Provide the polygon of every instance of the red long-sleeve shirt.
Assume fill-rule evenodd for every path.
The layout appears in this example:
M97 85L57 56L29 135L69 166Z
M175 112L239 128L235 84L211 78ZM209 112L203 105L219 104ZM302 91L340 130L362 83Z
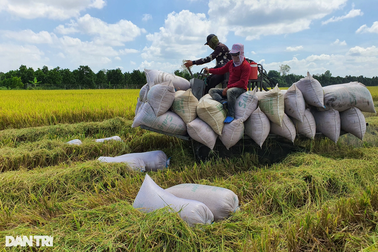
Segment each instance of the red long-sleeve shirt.
M240 66L236 67L234 65L232 60L228 62L227 63L227 64L220 68L213 68L209 69L209 73L221 75L224 74L228 72L230 73L227 88L238 87L238 88L242 88L246 90L248 89L248 82L250 74L251 68L249 63L245 59L243 62Z

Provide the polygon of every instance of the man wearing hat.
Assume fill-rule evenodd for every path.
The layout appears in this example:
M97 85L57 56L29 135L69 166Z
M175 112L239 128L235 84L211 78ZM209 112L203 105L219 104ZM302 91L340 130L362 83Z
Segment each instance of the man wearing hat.
M230 53L232 60L228 62L222 67L217 69L213 68L210 69L206 68L205 70L210 73L220 75L224 74L228 72L230 73L228 84L225 89L218 88L214 88L210 89L209 93L213 99L220 102L228 107L227 116L224 123L230 123L234 120L235 114L235 109L236 99L243 93L247 91L249 77L251 69L250 65L244 56L244 45L239 43L233 45Z
M184 65L188 68L194 65L201 65L210 62L216 58L216 66L213 68L218 68L224 66L227 62L231 60L231 56L229 55L229 51L228 47L219 41L216 35L211 34L207 36L207 42L203 45L207 45L214 50L209 56L196 60L192 61L188 59ZM205 93L208 93L209 90L217 85L223 81L225 77L224 74L214 74L209 77L207 85L205 89Z

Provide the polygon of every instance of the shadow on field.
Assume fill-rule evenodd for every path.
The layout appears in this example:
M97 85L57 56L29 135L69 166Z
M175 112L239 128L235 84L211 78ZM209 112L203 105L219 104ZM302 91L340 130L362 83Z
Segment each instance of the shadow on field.
M256 155L258 158L258 163L262 165L271 165L280 162L286 158L290 154L296 152L304 152L307 150L299 145L295 145L291 142L281 137L277 136L266 140L261 148L251 139L246 137L240 141L235 145L228 150L227 149L222 142L218 139L215 145L213 150L211 150L206 146L199 143L195 141L192 141L192 146L195 157L197 161L205 161L216 158L235 158L239 157L245 153L250 153Z

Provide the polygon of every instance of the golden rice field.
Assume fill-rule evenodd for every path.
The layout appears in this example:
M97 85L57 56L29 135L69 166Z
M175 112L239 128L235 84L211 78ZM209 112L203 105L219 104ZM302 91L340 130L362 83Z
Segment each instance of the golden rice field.
M0 130L12 128L21 128L51 125L62 123L92 122L117 117L121 117L132 120L134 116L136 101L139 94L139 89L119 89L115 90L107 89L99 90L0 90ZM368 87L372 95L374 100L378 100L378 87Z
M61 123L71 123L82 122L99 121L116 117L123 117L129 119L134 118L134 111L139 90L135 89L119 89L115 90L105 89L100 90L0 90L0 129L33 127L47 125L53 125Z

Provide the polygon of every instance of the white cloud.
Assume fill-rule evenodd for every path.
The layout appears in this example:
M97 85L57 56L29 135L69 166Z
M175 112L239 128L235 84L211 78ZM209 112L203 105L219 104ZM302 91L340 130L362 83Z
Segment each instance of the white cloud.
M286 47L286 51L293 52L298 51L303 49L303 46L297 46L295 47Z
M73 17L78 17L82 11L87 9L92 8L102 9L105 5L105 0L82 0L78 1L74 0L39 0L35 1L17 0L2 0L0 3L0 11L3 10L9 13L19 17L28 19L43 18L55 19L62 20L67 19Z
M119 50L119 53L122 55L137 53L139 53L139 51L135 49L121 49L123 50Z
M5 69L8 71L11 69L18 69L21 64L35 69L40 68L48 62L49 60L42 51L33 45L29 45L23 46L11 44L0 44L0 58L2 59L0 62L0 69Z
M287 34L298 32L309 28L312 20L320 19L337 9L347 2L347 0L317 0L311 1L293 0L289 1L285 0L258 1L246 0L229 0L220 2L217 0L210 0L209 5L209 13L210 20L220 26L226 26L230 31L234 31L236 35L244 37L248 40L258 39L262 36L272 35Z
M48 33L47 31L42 31L38 33L34 33L33 31L29 30L26 30L18 32L10 31L2 31L2 35L6 38L15 40L20 41L31 44L53 44L57 39L56 35L52 33Z
M349 13L343 16L339 17L333 17L327 20L322 22L322 25L328 24L328 23L341 21L345 19L357 17L355 16L362 16L363 14L363 12L359 9L352 9Z
M142 21L143 21L147 22L148 20L152 20L152 15L148 14L143 14Z
M140 28L134 24L130 21L126 20L121 20L114 24L109 24L97 18L92 17L88 14L81 17L76 21L72 21L68 23L66 27L62 25L59 26L54 30L62 34L66 34L79 32L83 34L87 34L93 37L95 43L102 45L120 46L124 46L125 42L133 41L137 37L146 32L145 30Z
M195 14L183 9L180 13L171 12L166 18L164 27L161 27L158 32L146 36L147 40L151 41L151 46L143 48L142 56L146 61L155 62L157 61L168 62L172 60L181 62L185 57L189 57L188 59L194 59L206 52L207 46L203 46L208 34L215 33L222 42L222 33L211 29L211 22L206 19L206 15L201 13ZM176 69L179 67L177 64Z
M362 25L359 29L357 29L356 33L378 33L378 21L375 21L371 27L369 29L366 24Z
M378 62L378 48L374 46L364 48L357 46L352 48L344 54L329 54L311 55L305 58L301 59L294 57L290 60L279 62L265 63L265 59L261 60L264 64L264 67L267 71L272 70L278 71L281 64L288 64L291 68L291 73L299 74L304 76L308 71L312 74L321 74L330 69L333 76L345 76L347 75L358 76L362 75L368 77L377 76L376 69L370 67Z
M91 68L101 68L105 65L113 61L109 58L114 58L120 55L110 46L99 45L93 42L82 41L78 38L74 38L67 36L65 36L59 39L59 43L57 46L66 56L70 61L76 65L90 65Z
M347 44L345 40L343 41L339 41L341 40L337 39L332 43L330 44L333 45L337 45L346 46Z

